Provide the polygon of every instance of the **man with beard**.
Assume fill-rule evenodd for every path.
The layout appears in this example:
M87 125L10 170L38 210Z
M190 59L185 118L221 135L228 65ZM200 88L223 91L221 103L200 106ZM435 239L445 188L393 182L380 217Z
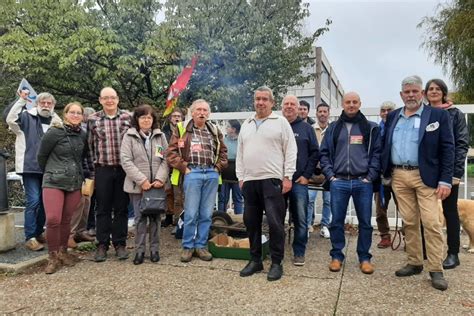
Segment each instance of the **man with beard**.
M454 150L454 142L451 122L448 112L441 109L423 105L423 91L421 78L417 76L409 76L402 81L400 94L405 106L390 113L385 124L384 147L382 158L383 175L385 179L392 178L392 188L397 199L399 208L404 224L406 247L408 262L406 266L396 271L395 276L404 277L420 274L424 265L420 227L420 219L423 225L426 243L427 269L430 273L432 286L439 290L446 290L449 286L443 275L443 234L439 218L438 205L438 199L443 200L450 195L453 172Z
M361 103L359 95L353 91L343 95L343 111L339 119L330 125L327 130L321 146L321 155L320 159L322 171L330 183L332 219L330 227L330 239L333 247L330 253L332 260L329 266L330 271L335 272L340 271L345 257L342 251L345 246L344 224L350 197L352 197L359 225L359 231L357 245L357 251L361 273L370 274L374 273L374 268L370 260L372 256L369 252L372 240L372 230L371 222L373 186L372 182L380 176L380 150L381 152L379 129L376 123L368 121L360 111Z
M27 111L23 110L27 102L29 90L21 90L19 99L12 107L6 118L7 123L12 131L16 134L15 153L16 154L15 161L16 173L22 176L25 192L24 229L27 249L34 251L42 250L46 241L43 234L45 221L45 215L42 197L42 187L43 173L37 162L37 154L41 140L53 121L61 121L59 117L54 113L54 107L56 103L54 96L46 92L40 93L37 97L37 106Z

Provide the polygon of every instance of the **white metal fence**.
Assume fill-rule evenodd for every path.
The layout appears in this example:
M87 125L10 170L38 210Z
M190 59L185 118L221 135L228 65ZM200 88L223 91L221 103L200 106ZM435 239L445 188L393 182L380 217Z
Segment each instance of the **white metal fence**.
M256 112L223 112L221 113L212 113L210 119L220 126L222 131L225 132L226 122L231 119L242 121L253 115ZM459 198L469 199L474 197L474 178L468 178L467 171L467 159L466 161L466 168L464 177L460 187L459 194ZM368 119L376 122L380 122L379 112L379 108L362 108L361 110ZM460 105L456 106L464 113L468 125L468 129L474 128L474 126L469 126L468 115L474 115L474 104L467 105ZM348 214L346 221L349 223L357 224L357 219L352 201L348 209ZM322 194L318 194L318 198L316 202L315 211L316 223L320 220L321 216L322 202ZM390 205L388 212L389 222L391 226L395 226L396 212L393 201ZM337 109L337 113L331 113L331 120L335 120L340 114L341 109ZM373 210L372 224L376 225L375 216L375 207L374 205ZM313 108L308 116L315 117L315 110ZM474 149L470 150L472 156L474 156ZM281 111L276 111L276 113L281 115Z

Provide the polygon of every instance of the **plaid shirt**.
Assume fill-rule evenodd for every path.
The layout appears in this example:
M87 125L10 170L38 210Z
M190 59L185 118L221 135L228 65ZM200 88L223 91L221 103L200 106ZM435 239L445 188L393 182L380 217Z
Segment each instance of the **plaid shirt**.
M88 117L87 127L88 135L89 155L94 164L94 165L107 166L120 166L120 149L123 136L130 127L131 115L124 111L119 109L114 117L110 118L102 111L97 112ZM94 172L91 172L93 178Z
M207 127L202 129L197 128L193 126L193 132L191 140L190 149L190 159L189 163L197 165L206 165L210 166L214 165L215 155L215 151L214 138L212 134Z

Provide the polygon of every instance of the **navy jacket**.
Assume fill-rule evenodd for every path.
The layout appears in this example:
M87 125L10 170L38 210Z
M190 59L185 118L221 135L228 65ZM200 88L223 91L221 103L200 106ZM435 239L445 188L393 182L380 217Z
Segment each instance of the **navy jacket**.
M369 121L370 127L370 137L367 149L367 165L364 166L364 170L353 170L353 175L358 174L367 174L367 179L372 182L378 179L380 174L380 158L381 148L380 133L378 125L376 123ZM320 152L320 160L322 171L327 180L336 175L334 168L336 157L336 147L334 141L334 131L337 123L340 119L339 120L330 124L323 139ZM349 159L359 162L360 158L358 155L350 155ZM359 163L352 163L352 165L358 165ZM351 146L346 143L344 146Z
M293 181L296 181L301 176L303 176L309 180L314 173L319 160L319 148L315 132L311 125L298 118L290 124L294 134L297 146L297 154L296 171L293 175Z
M453 175L454 148L454 144L451 120L447 111L425 106L421 115L419 134L418 161L420 173L423 183L428 186L437 189L439 181L445 182L451 184ZM400 111L405 108L400 108L389 113L385 126L385 133L383 141L382 165L384 178L390 178L393 167L391 160L391 152L393 133L396 125L400 116Z

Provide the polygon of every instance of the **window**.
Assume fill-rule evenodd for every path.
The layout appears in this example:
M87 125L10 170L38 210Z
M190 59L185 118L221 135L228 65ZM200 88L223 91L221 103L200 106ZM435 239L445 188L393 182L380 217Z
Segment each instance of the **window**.
M322 65L321 82L321 86L324 87L326 87L328 90L330 87L329 81L330 82L329 72L326 67L325 67L323 63Z

